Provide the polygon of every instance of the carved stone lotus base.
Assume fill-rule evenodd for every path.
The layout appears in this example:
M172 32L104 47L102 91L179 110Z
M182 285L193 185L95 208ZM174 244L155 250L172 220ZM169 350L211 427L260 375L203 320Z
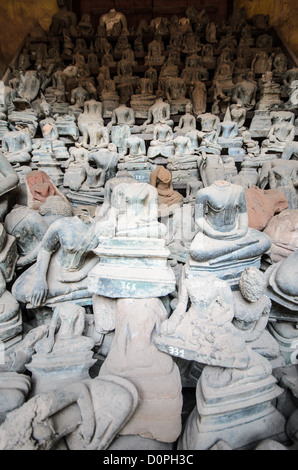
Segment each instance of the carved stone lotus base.
M22 338L23 325L21 313L19 313L19 315L15 318L11 320L4 323L0 324L0 341L4 343L5 350L6 350L21 340Z
M282 389L276 386L276 379L271 375L261 377L255 381L248 378L243 384L235 382L222 386L221 381L224 374L229 375L230 369L225 369L209 366L205 366L197 385L196 396L197 404L187 421L184 432L179 441L178 450L209 450L218 440L223 440L234 450L252 449L262 439L272 439L285 443L287 439L285 432L285 418L272 406L271 401L282 393Z
M92 269L88 275L88 279L89 283L88 288L91 293L113 298L137 298L160 297L165 296L175 290L175 277L173 271L167 264L167 260L169 252L165 247L165 241L160 239L134 238L120 238L110 239L101 239L95 252L101 257L99 263Z
M104 201L104 192L103 188L102 188L92 191L70 191L66 192L67 199L69 200L74 207L76 207L80 205L87 205L96 206L100 203Z
M186 263L186 268L185 272L187 277L195 277L198 273L207 271L214 274L221 279L227 281L232 289L237 289L241 275L244 270L249 267L253 267L259 269L261 260L261 256L249 259L243 260L236 260L227 262L217 263L202 262L198 262L194 260L189 256Z

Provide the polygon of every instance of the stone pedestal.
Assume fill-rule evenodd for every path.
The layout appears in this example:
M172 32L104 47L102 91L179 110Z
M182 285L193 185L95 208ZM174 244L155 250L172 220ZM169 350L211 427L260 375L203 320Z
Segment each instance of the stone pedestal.
M147 162L148 163L140 163L127 162L123 163L119 163L118 166L118 170L120 171L125 170L129 172L135 180L145 183L150 183L150 176L152 172L155 168L155 165L152 164Z
M0 325L0 341L3 342L5 351L7 351L11 347L22 339L23 324L22 319L21 313L20 311L17 317Z
M219 137L218 139L218 143L222 148L223 149L227 149L229 155L234 155L245 154L245 150L241 147L243 147L243 138L239 137L228 139L223 138Z
M90 345L90 349L83 351L72 351L70 346L69 354L67 356L66 352L59 354L35 354L32 358L31 363L26 365L26 367L32 374L32 387L31 396L48 392L56 388L60 388L67 385L82 381L86 379L90 379L89 370L96 361L93 357L93 353L91 349L93 347L94 343L90 338L86 338L86 344L89 339Z
M199 181L200 176L199 174L199 170L196 168L189 168L187 169L171 170L172 178L172 183L187 183L191 180Z
M112 298L139 298L160 297L165 296L174 291L176 282L174 274L171 268L167 264L167 259L170 253L165 247L165 241L161 239L149 238L125 238L119 237L112 239L100 239L99 244L95 251L100 258L100 262L88 273L88 288L91 293Z
M282 393L282 389L276 386L276 381L272 375L261 377L255 381L248 380L243 383L221 386L219 377L224 370L210 366L205 366L197 385L196 396L197 404L187 421L185 429L178 443L178 450L209 450L218 440L223 440L234 450L251 450L260 441L266 439L273 439L282 443L288 441L285 432L285 418L270 402ZM212 385L209 381L208 374L215 381Z
M209 272L214 274L221 279L227 281L232 289L237 289L242 272L247 268L252 267L259 269L261 262L261 256L259 256L244 260L237 260L225 262L216 262L216 260L208 262L198 262L194 260L189 256L186 262L185 269L185 274L186 278L195 277L198 273L203 272Z
M32 151L33 155L32 162L34 162L39 170L44 171L51 179L56 186L62 186L64 177L62 170L61 172L60 163L56 159L54 154L47 151L43 151L42 149Z

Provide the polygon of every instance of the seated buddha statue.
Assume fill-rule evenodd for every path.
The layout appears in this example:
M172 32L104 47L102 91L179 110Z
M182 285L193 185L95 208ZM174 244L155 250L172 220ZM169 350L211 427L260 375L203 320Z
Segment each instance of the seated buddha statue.
M174 154L173 132L170 126L166 124L165 119L160 119L160 122L155 126L153 134L153 139L150 143L149 149L147 154L149 158L149 160L161 155L167 158L168 157Z
M40 249L36 262L20 275L12 287L12 293L17 300L34 309L44 305L52 306L57 303L69 300L76 302L91 302L91 295L88 291L86 283L86 277L89 271L99 261L92 251L97 246L98 241L95 235L93 219L82 213L73 217L61 218L50 225L40 245Z
M244 189L240 186L232 184L227 181L219 180L209 186L198 191L196 199L196 216L195 221L198 228L198 232L191 244L189 253L192 259L205 265L212 266L218 266L237 261L251 260L259 257L267 251L271 245L271 241L268 236L258 231L248 227L248 219L246 202Z
M170 119L170 107L169 103L165 102L162 97L158 97L153 105L149 108L148 113L148 117L142 126L142 131L147 133L153 133L155 126L160 123L160 119L164 119L167 125L173 127L173 120Z

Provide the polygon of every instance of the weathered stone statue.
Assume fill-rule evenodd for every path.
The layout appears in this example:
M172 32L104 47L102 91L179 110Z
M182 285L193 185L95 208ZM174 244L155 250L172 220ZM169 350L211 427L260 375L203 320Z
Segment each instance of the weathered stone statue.
M173 190L172 180L172 176L170 171L162 166L157 166L155 170L153 170L150 176L150 184L156 188L158 193L159 205L159 211L162 211L163 207L167 205L167 209L174 205L177 207L177 205L181 205L183 200L183 196L178 192Z
M256 105L256 110L261 111L270 111L276 109L282 108L283 104L280 97L281 93L281 88L279 84L273 81L273 76L271 71L268 71L263 74L261 81L262 83L260 87L260 98Z
M233 325L241 332L242 336L251 348L266 358L271 359L278 357L280 352L278 344L270 334L266 328L268 323L271 306L271 300L265 295L266 287L266 279L264 274L260 271L254 268L246 268L241 275L239 286L239 291L233 291L234 312Z
M250 449L255 446L256 428L261 439L272 438L285 443L287 439L285 432L285 417L273 406L272 397L279 397L284 390L276 385L276 380L272 374L272 367L269 361L251 349L249 364L245 369L217 367L206 365L203 370L198 382L196 392L197 405L189 416L183 433L178 444L178 450L208 450L221 440L227 442L231 449ZM241 413L241 420L238 419L239 413Z
M259 175L258 170L259 164L255 162L251 156L247 154L244 158L241 164L241 168L239 172L232 179L232 183L240 185L246 189L253 186L257 186L259 182Z
M156 100L156 96L154 93L154 82L149 78L144 77L139 79L139 83L135 94L131 96L130 105L134 109L136 117L143 118L147 119L149 110Z
M130 297L139 298L161 296L173 291L173 274L166 264L168 252L165 248L165 236L167 229L165 225L158 222L158 191L150 184L138 182L131 178L130 182L121 182L115 186L110 197L111 203L106 205L106 210L96 225L96 232L99 242L98 248L94 251L100 256L100 264L89 273L89 290L96 294L116 298ZM139 259L137 266L132 259L132 256ZM149 257L151 261L149 270L147 263ZM128 269L123 269L124 264ZM158 259L156 254L158 249Z
M201 81L195 81L194 83L190 85L190 89L189 93L191 100L194 114L198 116L205 113L207 108L207 91L205 83Z
M137 180L141 182L145 182L149 183L150 177L151 172L153 168L152 164L148 162L148 158L146 154L147 153L145 141L141 136L131 135L125 139L122 152L119 157L118 170L122 171L126 170Z
M112 113L111 120L108 124L107 128L113 128L113 126L119 126L124 125L129 127L131 133L138 133L140 130L140 126L136 125L135 122L135 114L133 108L129 107L124 104L120 104L117 108L114 109Z
M164 44L160 35L156 34L154 37L153 41L150 42L148 46L148 54L145 58L145 65L152 66L162 66L164 63L166 59L165 55L163 55L164 49Z
M261 148L261 153L283 153L286 145L294 141L295 136L296 132L294 124L294 115L290 112L288 120L288 114L284 115L284 112L272 112L270 116L272 120L272 126L268 134L267 139L263 140Z
M32 140L29 133L25 130L23 131L16 131L8 132L3 136L2 141L2 150L5 156L9 162L13 165L17 165L29 163L31 162Z
M88 14L83 14L81 19L78 24L77 29L80 35L84 38L89 38L93 36L94 32L94 31L91 20L91 16Z
M156 99L155 103L149 108L148 112L148 116L147 120L143 123L142 127L142 131L146 133L153 133L156 125L160 123L160 120L164 120L167 125L173 127L173 120L170 119L170 107L169 103L163 101L162 97Z
M41 393L56 389L62 386L66 386L72 383L81 381L89 378L88 370L94 363L92 348L94 347L94 340L83 335L85 327L85 308L72 302L66 302L54 308L54 312L45 337L38 341L35 345L35 349L36 353L32 355L32 361L26 366L32 372L32 385L31 396Z
M78 37L77 24L77 19L76 14L68 10L66 0L57 0L57 4L59 8L59 12L54 15L52 19L52 22L50 26L50 33L54 36L60 36L63 34L63 30L66 29L72 37L76 38Z
M112 8L106 13L102 15L99 20L99 26L104 28L108 37L118 37L121 32L128 34L127 20L124 14L115 10L116 9Z
M181 431L181 410L182 402L180 373L178 367L170 356L159 351L153 341L153 336L159 329L161 324L167 317L167 312L160 299L156 298L136 299L131 298L115 300L109 309L107 302L111 300L99 296L96 300L95 316L101 318L112 317L112 326L114 323L115 335L109 353L101 368L99 377L113 374L125 378L133 383L139 392L139 399L138 408L136 412L127 424L120 432L121 436L138 435L151 440L160 441L164 443L174 443ZM148 446L154 446L154 442Z
M94 100L84 101L84 109L83 113L80 114L78 118L78 126L81 133L83 136L85 128L89 124L96 124L103 125L104 123L102 114L103 110L102 103L98 101Z
M293 209L289 210L283 210L278 214L273 216L268 223L264 231L270 238L272 242L270 253L270 257L273 263L276 263L285 259L295 251L298 249L298 235L297 230L298 210Z
M180 77L173 77L168 79L165 83L165 94L166 98L170 105L171 114L177 114L180 112L185 112L186 105L191 101L186 97L186 84L184 79Z
M261 189L265 188L267 184L272 189L278 189L284 193L287 199L288 203L290 209L297 209L297 196L296 192L297 182L298 162L294 160L295 161L284 161L281 159L273 159L263 164L260 176L260 185Z
M197 164L199 169L201 179L204 187L207 187L219 180L224 180L225 175L224 164L222 159L220 156L211 154L206 154L203 150L197 160Z
M89 378L80 382L45 393L34 396L24 403L26 395L31 387L27 376L14 373L5 377L8 391L11 395L13 385L19 387L19 403L24 405L10 413L0 431L0 450L46 450L50 449L92 450L103 450L109 447L121 428L128 422L135 411L138 404L138 393L135 386L126 379L114 375L98 377L94 379ZM43 430L47 429L46 438ZM93 418L84 420L88 416ZM20 394L25 395L20 399Z
M256 97L258 89L257 83L254 80L254 73L248 73L245 79L238 83L234 89L231 101L237 104L240 102L247 110L253 109L256 103Z
M52 306L64 301L90 302L90 295L86 283L88 271L98 262L97 257L92 253L92 249L96 247L98 242L94 232L94 222L88 215L77 215L77 216L59 219L52 224L47 231L42 241L36 263L22 274L13 285L12 292L16 299L33 309L45 305Z
M291 311L293 316L294 321L297 322L297 313L298 308L297 295L297 285L295 280L296 266L298 254L297 249L285 259L277 262L267 269L265 274L267 283L267 289L266 293L273 301L281 306L285 309L284 313L287 313L288 318L291 318ZM282 319L281 315L280 319Z
M179 134L184 134L194 129L196 129L196 119L192 111L193 111L193 107L191 103L188 103L185 108L185 114L180 117L178 125L174 128L174 132L178 133Z
M261 51L256 53L256 54L252 62L251 69L254 73L258 75L262 75L272 70L272 56L269 56L267 52L264 50Z
M181 358L215 366L244 368L249 362L249 355L245 348L245 342L232 323L233 317L233 298L231 289L228 283L209 273L200 273L198 276L183 280L178 299L178 305L168 320L164 321L161 326L160 333L154 340L160 350Z
M162 156L166 158L172 156L174 153L173 136L173 132L171 127L166 123L164 119L160 118L159 123L155 125L153 133L153 140L151 140L149 148L147 153L149 160L154 160L157 156Z
M211 185L198 191L196 201L197 208L195 221L199 231L193 240L190 249L190 260L194 260L198 270L202 270L206 269L210 271L216 270L217 275L227 275L230 281L233 279L232 271L235 276L235 265L242 265L242 271L247 263L255 266L259 269L260 257L271 247L271 241L267 236L259 232L248 227L248 219L246 206L245 193L244 189L240 186L232 184L226 181L217 181Z
M223 148L227 148L229 154L244 154L243 145L243 140L239 133L239 128L237 123L232 119L231 112L230 108L228 108L224 118L223 122L219 123L217 130L219 138L217 143L223 147ZM240 122L243 123L243 120Z

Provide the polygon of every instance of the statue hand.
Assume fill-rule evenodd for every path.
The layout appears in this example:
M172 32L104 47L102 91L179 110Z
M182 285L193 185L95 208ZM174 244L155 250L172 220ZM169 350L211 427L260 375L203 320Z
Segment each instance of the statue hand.
M47 296L48 292L48 286L46 281L42 280L37 280L32 290L31 297L31 303L33 307L37 307L39 306L46 301Z

